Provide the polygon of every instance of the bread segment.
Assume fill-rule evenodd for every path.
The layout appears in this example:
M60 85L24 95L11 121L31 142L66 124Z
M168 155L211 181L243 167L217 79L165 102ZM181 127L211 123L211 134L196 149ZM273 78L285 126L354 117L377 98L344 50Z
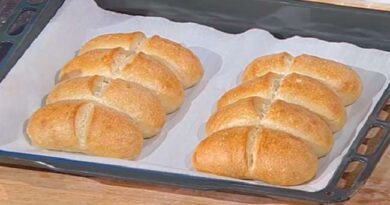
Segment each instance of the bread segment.
M250 81L245 82L238 86L224 93L224 95L218 100L217 104L217 108L218 110L241 99L249 97L259 97L265 99L272 99L273 93L273 87L274 81L278 80L278 75L273 73L269 73L260 78L254 79Z
M182 86L174 74L162 64L149 56L140 52L134 59L131 63L126 65L123 69L121 73L121 78L125 80L137 83L151 90L158 97L167 114L175 111L182 105L184 98L184 90Z
M298 73L302 75L306 75L319 80L334 90L341 99L344 105L349 105L353 103L360 96L362 89L362 84L359 75L349 67L343 64L330 60L323 59L318 57L304 54L295 58L293 63L291 67L291 72Z
M219 110L210 117L206 124L206 135L209 135L217 131L228 128L232 127L243 126L256 126L260 125L261 119L263 115L264 111L265 104L269 104L269 102L265 102L266 100L260 98L254 97L246 98L238 101L225 107Z
M310 180L315 176L318 166L318 161L316 156L314 155L306 144L300 140L286 133L265 128L262 128L257 134L253 154L253 168L249 174L250 178L264 181L271 184L284 185L296 185L304 183Z
M248 137L251 130L249 127L235 127L216 132L200 142L192 156L192 164L197 170L216 174L238 178L248 178L247 155L246 149Z
M160 37L155 35L146 41L144 45L140 50L146 53L155 57L166 64L176 75L183 85L185 89L191 87L194 85L200 80L203 75L203 69L201 69L201 64L198 58L188 49L175 42Z
M139 44L147 37L141 32L135 32L131 33L127 33L105 34L94 38L85 43L84 46L80 49L79 54L80 55L92 50L101 49L111 49L120 47L126 50L132 50L136 49Z
M315 113L328 123L331 129L335 132L339 131L344 125L346 120L346 111L339 97L331 90L326 86L320 82L312 78L297 74L293 73L294 74L287 75L281 82L278 90L276 94L275 98L294 104L299 105Z
M93 155L100 156L120 158L131 159L135 159L141 151L143 144L143 137L138 127L129 117L122 113L108 108L108 107L97 104L95 107L86 141L88 149L86 153Z
M292 60L293 62L293 58L289 53L285 52L280 53L267 55L257 58L250 63L245 70L240 81L245 82L264 75L271 72L283 75L290 73L290 67Z
M79 139L76 135L76 125L74 119L75 119L79 109L82 104L80 103L67 103L63 102L53 105L44 107L36 111L31 117L28 122L26 131L32 144L35 146L42 147L55 150L60 149L67 151L77 151L79 147Z
M279 100L274 101L266 112L260 123L263 126L271 129L278 130L288 133L300 139L308 144L308 145L316 156L319 157L325 156L331 149L333 145L333 140L332 131L324 121L315 114L302 107Z
M64 66L60 71L59 78L61 81L73 78L95 75L99 75L108 77L113 78L113 70L114 58L116 58L120 55L125 55L125 51L119 48L110 50L108 49L104 49L94 50L81 55L74 58L66 64Z

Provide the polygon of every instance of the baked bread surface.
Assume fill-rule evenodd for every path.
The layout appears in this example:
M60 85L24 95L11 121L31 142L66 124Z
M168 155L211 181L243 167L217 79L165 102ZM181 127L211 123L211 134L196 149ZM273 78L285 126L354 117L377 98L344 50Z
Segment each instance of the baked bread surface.
M318 168L318 158L325 156L330 152L333 145L333 133L341 130L346 123L347 117L345 106L355 102L360 95L362 87L360 79L356 72L343 64L313 56L301 55L295 58L286 52L263 56L255 59L245 69L241 77L241 84L225 92L217 102L216 110L210 117L205 125L206 137L199 144L193 153L192 164L196 170L235 178L260 180L274 185L298 185L309 181L314 178Z
M199 60L190 50L175 42L158 36L147 37L141 32L106 34L94 38L87 42L79 51L78 55L65 64L59 73L59 82L48 95L45 105L34 113L28 122L27 134L33 145L48 149L82 153L99 156L134 159L140 154L144 138L150 138L160 133L166 121L166 115L179 109L184 100L184 89L191 87L200 81L203 75L203 69Z

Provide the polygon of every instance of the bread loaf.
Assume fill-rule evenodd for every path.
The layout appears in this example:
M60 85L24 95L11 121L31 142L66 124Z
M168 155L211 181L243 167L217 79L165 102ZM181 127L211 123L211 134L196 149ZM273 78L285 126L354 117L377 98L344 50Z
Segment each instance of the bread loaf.
M99 49L120 47L124 49L135 53L142 52L165 65L175 73L177 77L181 82L184 88L188 88L196 84L201 78L203 74L203 70L199 60L191 51L177 43L174 42L156 35L148 39L142 32L133 32L135 33L130 33L108 34L99 36L87 42L80 50L80 54L83 54L91 50Z
M54 103L59 101L76 100L87 100L99 102L99 103L124 113L130 117L141 131L144 137L147 138L154 136L160 131L165 121L165 113L157 97L149 90L143 87L138 84L117 79L115 80L99 76L92 76L90 77L86 77L70 79L57 84L48 96L46 102L48 104Z
M235 178L260 180L268 183L280 185L295 185L305 183L314 177L317 170L318 164L317 158L310 150L306 144L292 136L283 132L260 127L233 127L216 132L202 140L193 154L192 159L192 164L197 170Z
M180 107L184 99L184 89L193 86L201 79L203 72L200 62L192 52L178 44L157 36L147 39L143 33L139 32L125 34L110 34L97 37L86 43L80 50L79 55L70 60L60 71L59 76L60 81L49 94L46 100L46 105L33 114L27 126L27 133L33 145L49 149L83 153L100 156L134 159L138 156L142 148L143 138L149 138L156 135L161 131L166 119L166 113L171 113Z
M68 151L71 152L78 152L100 156L133 159L139 154L142 148L143 140L141 132L129 117L122 113L93 102L83 101L63 101L47 105L35 112L30 119L26 131L33 145L47 149Z
M356 73L345 66L331 61L326 67L327 60L303 55L294 59L287 53L280 53L257 58L247 67L242 76L243 82L238 86L228 91L218 100L216 112L209 119L206 124L206 138L200 142L193 154L193 166L200 171L244 179L254 179L277 185L298 185L306 182L314 177L318 166L317 157L325 156L331 150L333 143L332 133L341 130L346 120L346 113L344 105L351 103L357 99L361 91L361 82ZM348 75L345 79L341 77L334 79L333 73ZM323 70L319 70L314 62L322 65Z
M262 76L270 72L285 75L292 73L295 73L311 77L325 84L335 92L340 98L344 105L350 105L360 96L362 89L361 81L359 75L349 67L340 63L330 60L304 54L295 58L283 51L282 53L267 55L258 58L248 65L243 74L242 79L243 82Z

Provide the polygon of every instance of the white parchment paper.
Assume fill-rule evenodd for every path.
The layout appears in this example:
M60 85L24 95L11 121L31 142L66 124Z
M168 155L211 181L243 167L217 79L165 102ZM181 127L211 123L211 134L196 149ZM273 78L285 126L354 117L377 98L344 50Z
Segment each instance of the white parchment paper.
M347 43L332 43L310 38L295 37L284 40L278 40L264 30L253 29L241 34L234 35L221 32L212 28L192 23L177 23L161 18L132 16L105 11L96 6L95 1L85 1L67 0L54 17L0 84L0 150L57 157L75 160L86 161L144 169L237 181L244 183L263 184L259 181L239 180L195 172L191 166L190 159L192 152L204 135L204 124L213 111L217 99L229 89L238 85L237 79L247 64L259 56L282 51L287 51L294 55L305 53L335 60L351 66L358 72L362 79L364 87L362 96L356 103L347 108L348 118L346 126L335 135L335 144L330 154L320 160L320 166L316 178L307 184L288 188L310 191L316 191L324 188L330 179L353 140L389 82L390 72L390 53L373 49L363 49ZM185 103L178 111L170 115L160 135L146 142L139 160L131 161L38 149L30 145L24 134L25 124L30 115L42 105L42 101L55 84L55 78L59 69L73 57L82 44L96 35L117 32L132 32L141 30L149 36L156 34L181 43L198 55L205 70L205 76L197 86L186 91Z

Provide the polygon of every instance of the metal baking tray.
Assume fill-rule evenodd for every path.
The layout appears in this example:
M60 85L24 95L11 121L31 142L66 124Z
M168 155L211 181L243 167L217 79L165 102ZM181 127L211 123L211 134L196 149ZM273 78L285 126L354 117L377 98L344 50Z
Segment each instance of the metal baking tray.
M324 4L290 0L250 0L240 1L239 6L235 0L189 0L185 1L173 0L96 0L99 6L105 9L135 15L161 16L176 21L189 21L207 25L229 33L238 33L251 28L261 28L269 31L278 38L285 38L297 35L308 37L313 37L329 41L352 43L361 47L374 48L390 51L390 33L390 13L363 9L342 7ZM232 191L244 194L289 198L297 200L306 200L325 203L343 201L349 199L368 178L390 142L390 121L381 117L382 109L387 109L390 113L390 105L386 105L390 95L390 86L388 86L364 125L327 186L322 190L315 192L310 192L227 181L154 171L142 170L117 166L70 160L10 152L0 151L0 163L12 164L42 168L65 173L88 176L97 176L171 185L206 190ZM20 0L0 27L0 79L1 81L27 48L61 6L64 0ZM18 19L26 11L32 11L33 15L20 25L15 28L15 23L20 23ZM377 128L382 130L373 136L371 131ZM366 150L370 154L363 154L361 150Z

